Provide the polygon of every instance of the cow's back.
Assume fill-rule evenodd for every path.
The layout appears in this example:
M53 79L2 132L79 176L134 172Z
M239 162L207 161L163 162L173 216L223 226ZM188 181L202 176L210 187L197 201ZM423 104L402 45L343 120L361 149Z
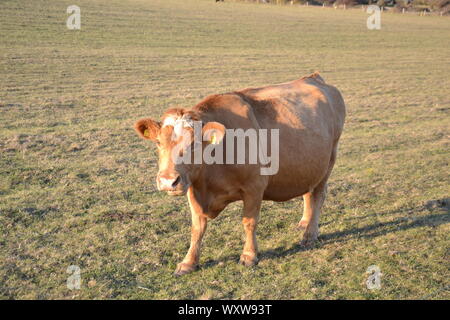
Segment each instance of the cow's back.
M283 201L306 193L313 189L323 178L327 173L332 153L336 147L343 128L345 113L345 105L341 95L337 89L326 84L319 75L315 74L292 82L267 87L247 89L237 92L249 104L260 127L267 129L279 129L280 137L279 150L280 162L278 174L269 177L269 183L264 197L271 200Z

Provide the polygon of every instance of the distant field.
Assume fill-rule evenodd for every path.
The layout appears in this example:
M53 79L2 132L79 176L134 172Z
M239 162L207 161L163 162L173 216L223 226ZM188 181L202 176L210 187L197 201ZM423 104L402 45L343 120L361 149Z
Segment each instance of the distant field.
M185 0L0 1L0 299L89 299L93 298L148 299L450 299L450 189L449 184L450 132L450 18L383 13L381 31L369 31L366 26L367 14L361 10L259 5L239 3ZM294 228L301 217L302 199L283 203L264 202L258 234L261 263L251 270L237 264L244 240L240 217L241 203L232 204L208 226L201 258L201 271L177 279L172 274L189 247L190 216L186 198L173 198L156 191L155 176L157 170L154 146L138 138L131 126L141 116L159 117L168 106L191 106L208 94L292 80L319 70L326 81L341 89L347 104L348 116L335 169L330 179L329 192L321 220L319 243L307 251L298 245L302 235ZM81 8L81 31L66 29L66 8L75 3ZM81 290L68 290L66 270L71 264L81 267ZM366 269L373 264L381 268L381 290L368 290Z

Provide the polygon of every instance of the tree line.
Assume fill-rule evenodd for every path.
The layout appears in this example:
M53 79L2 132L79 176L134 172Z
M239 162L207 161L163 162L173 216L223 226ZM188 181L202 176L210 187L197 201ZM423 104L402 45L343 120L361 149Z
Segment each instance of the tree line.
M444 14L450 14L450 0L242 0L240 1L274 4L299 4L335 6L344 5L350 7L360 5L369 5L374 4L383 7L391 8L398 11L419 11L438 12Z

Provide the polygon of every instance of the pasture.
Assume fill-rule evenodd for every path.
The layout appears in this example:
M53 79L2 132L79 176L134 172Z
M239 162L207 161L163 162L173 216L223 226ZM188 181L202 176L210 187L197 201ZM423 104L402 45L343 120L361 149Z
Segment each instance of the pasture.
M22 1L0 1L0 297L4 299L440 299L449 299L450 252L449 177L450 77L450 18L383 13L381 30L367 30L367 14L360 9L340 10L319 7L275 6L200 0L130 0ZM132 128L134 121L145 116L159 117L168 106L192 106L208 94L293 80L318 70L326 81L340 88L347 105L347 119L321 220L319 242L308 250L298 246L302 236L296 228L302 212L302 198L282 203L264 202L258 229L260 263L252 269L237 264L243 245L240 202L231 205L216 219L210 222L204 239L199 272L176 278L172 273L187 251L190 235L190 215L186 197L170 197L156 190L155 179L157 169L155 145L140 139ZM66 29L66 8L74 3L81 8L81 30ZM81 290L69 290L66 285L69 265L81 267ZM366 287L368 266L380 267L382 288L371 290Z

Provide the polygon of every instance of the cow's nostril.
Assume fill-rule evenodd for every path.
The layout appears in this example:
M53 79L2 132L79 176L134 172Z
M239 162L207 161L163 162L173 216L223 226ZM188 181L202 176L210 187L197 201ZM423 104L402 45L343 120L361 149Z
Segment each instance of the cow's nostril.
M172 184L172 188L175 188L179 183L181 181L181 177L179 175Z
M158 175L157 182L158 190L163 191L174 191L178 185L182 182L182 178L181 177L178 173L166 174L162 174Z

